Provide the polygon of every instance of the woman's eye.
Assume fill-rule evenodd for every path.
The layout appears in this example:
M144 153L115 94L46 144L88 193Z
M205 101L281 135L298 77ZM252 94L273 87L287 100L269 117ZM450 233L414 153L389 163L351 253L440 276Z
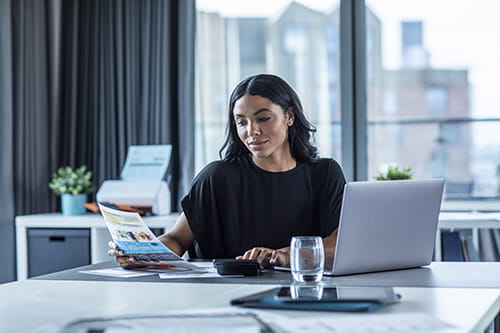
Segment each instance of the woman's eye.
M269 117L261 117L263 118L259 118L259 122L260 121L264 122L269 120L271 118Z
M237 126L245 126L246 125L246 121L243 121L239 120L241 121L236 121Z

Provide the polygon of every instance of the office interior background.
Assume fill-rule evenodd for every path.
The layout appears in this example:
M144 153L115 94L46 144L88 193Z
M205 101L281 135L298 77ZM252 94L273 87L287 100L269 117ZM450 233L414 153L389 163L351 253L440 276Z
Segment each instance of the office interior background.
M413 178L442 178L446 179L445 202L455 202L466 211L485 203L500 209L500 106L496 85L500 77L500 22L496 17L500 11L500 0L404 0L275 0L271 1L189 0L106 1L50 0L0 0L0 151L2 158L0 169L1 216L0 221L0 282L15 280L14 219L16 215L58 211L58 199L47 186L53 172L61 165L86 165L93 171L96 188L106 179L117 179L129 144L173 144L173 153L168 178L174 208L187 189L194 175L208 162L217 159L224 138L228 98L233 87L245 76L265 72L279 74L294 86L302 100L306 114L318 129L315 138L321 155L335 158L341 163L348 180L373 180L379 171L394 163L412 169Z

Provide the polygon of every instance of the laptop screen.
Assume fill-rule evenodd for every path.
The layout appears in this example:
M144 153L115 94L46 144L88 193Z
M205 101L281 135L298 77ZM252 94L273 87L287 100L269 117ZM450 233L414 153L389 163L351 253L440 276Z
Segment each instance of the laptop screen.
M415 267L431 264L444 184L444 180L438 179L429 180L405 180L361 182L350 182L345 185L333 270L329 273L335 275L352 274Z

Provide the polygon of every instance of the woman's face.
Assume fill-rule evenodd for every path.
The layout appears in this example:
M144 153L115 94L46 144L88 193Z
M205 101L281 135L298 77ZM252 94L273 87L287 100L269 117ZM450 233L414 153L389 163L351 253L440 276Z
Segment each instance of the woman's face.
M252 154L254 160L265 159L274 159L277 161L282 158L287 158L291 157L288 140L288 127L292 125L294 120L293 115L291 111L286 112L278 105L274 104L268 99L262 96L245 94L243 97L236 101L233 111L234 118L238 135L240 139Z

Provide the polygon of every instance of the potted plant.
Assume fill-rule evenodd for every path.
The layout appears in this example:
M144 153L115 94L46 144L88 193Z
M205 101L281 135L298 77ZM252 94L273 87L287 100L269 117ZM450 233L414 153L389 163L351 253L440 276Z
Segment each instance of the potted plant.
M92 173L86 166L82 166L74 170L69 166L65 166L58 169L53 175L49 187L53 190L55 194L61 196L61 206L63 215L77 215L84 214L86 210L84 205L87 199L87 194L91 193L94 189L93 184L91 181Z
M411 171L411 167L407 167L400 170L399 165L395 164L394 165L390 165L388 166L386 171L384 172L379 172L379 174L374 178L377 180L397 180L410 179L412 178Z

